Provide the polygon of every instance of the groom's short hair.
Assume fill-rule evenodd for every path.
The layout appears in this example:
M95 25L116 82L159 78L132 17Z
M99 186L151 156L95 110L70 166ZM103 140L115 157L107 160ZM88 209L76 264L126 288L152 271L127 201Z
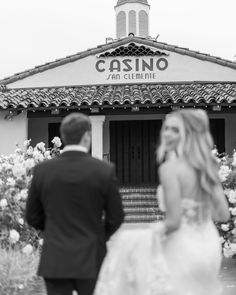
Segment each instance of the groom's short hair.
M80 113L72 113L68 115L62 120L60 127L60 133L62 140L65 146L66 145L79 144L83 136L87 131L91 131L91 122L88 116L84 114Z

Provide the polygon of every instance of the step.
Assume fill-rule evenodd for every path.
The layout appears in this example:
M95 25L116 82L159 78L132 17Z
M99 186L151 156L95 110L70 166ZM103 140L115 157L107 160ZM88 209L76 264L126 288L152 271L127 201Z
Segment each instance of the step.
M125 214L136 214L143 213L149 215L156 215L158 212L158 210L156 210L153 208L142 208L144 207L138 208L130 208L124 207L124 210Z
M124 221L127 222L131 222L135 223L140 222L153 222L158 220L157 217L158 216L150 215L152 216L142 215L126 215Z
M124 187L120 189L120 194L121 194L125 217L124 221L128 223L154 222L158 220L163 218L163 214L159 210L158 202L156 194L156 188L152 187Z
M122 198L122 200L148 200L157 201L157 199L156 195L150 194L141 194L135 193L137 194L126 194L121 196Z
M126 207L145 207L158 208L158 203L157 201L149 200L139 200L125 199L127 200L122 200L123 206Z
M145 193L156 194L156 188L152 188L151 186L151 188L147 187L146 188L140 187L127 187L125 188L120 188L120 190L119 190L121 194L134 193Z

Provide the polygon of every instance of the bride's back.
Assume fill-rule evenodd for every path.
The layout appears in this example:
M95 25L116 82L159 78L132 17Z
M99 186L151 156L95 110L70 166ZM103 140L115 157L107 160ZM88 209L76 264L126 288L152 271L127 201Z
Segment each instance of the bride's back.
M181 203L183 211L182 210L183 217L187 217L187 221L189 221L192 223L201 223L207 220L211 217L211 198L203 190L200 185L199 177L195 169L190 166L185 160L181 159L176 159L176 168L178 171L178 179L180 188L181 196Z
M185 161L181 159L176 159L176 169L178 169L178 177L181 193L181 198L186 199L184 198L191 199L197 202L201 202L203 198L202 193L202 191L200 187L199 178L196 171Z

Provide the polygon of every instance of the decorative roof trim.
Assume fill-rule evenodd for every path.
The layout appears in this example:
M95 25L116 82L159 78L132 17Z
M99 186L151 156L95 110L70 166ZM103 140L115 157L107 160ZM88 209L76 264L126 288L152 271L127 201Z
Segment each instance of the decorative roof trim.
M46 71L68 63L73 62L91 55L98 55L105 51L107 51L129 43L136 43L152 47L159 49L177 53L180 54L185 55L202 60L208 61L214 63L231 68L236 70L236 63L232 61L227 60L217 57L195 51L189 49L167 44L167 43L158 42L149 38L135 37L130 36L125 38L119 39L107 44L100 45L95 48L89 49L85 51L51 62L45 64L19 73L17 73L12 76L0 80L0 85L6 85L28 77L38 73Z
M139 46L134 43L130 43L126 46L121 46L112 51L107 51L98 56L100 57L98 58L117 57L122 57L129 56L127 57L133 56L137 57L138 56L142 57L145 56L168 56L169 54L159 51L160 50L154 51L149 48L150 47L146 47L143 45Z

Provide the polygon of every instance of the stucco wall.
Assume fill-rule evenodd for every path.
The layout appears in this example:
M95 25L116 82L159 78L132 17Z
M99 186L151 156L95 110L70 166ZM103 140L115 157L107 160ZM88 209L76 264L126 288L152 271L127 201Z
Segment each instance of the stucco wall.
M14 117L13 118L12 120L8 120L4 119L4 118L8 112L6 111L1 111L0 114L0 139L1 137L0 146L0 154L1 154L7 155L13 153L16 148L16 144L19 144L19 146L23 146L24 141L27 139L27 124L28 126L27 113L25 112L20 114Z

